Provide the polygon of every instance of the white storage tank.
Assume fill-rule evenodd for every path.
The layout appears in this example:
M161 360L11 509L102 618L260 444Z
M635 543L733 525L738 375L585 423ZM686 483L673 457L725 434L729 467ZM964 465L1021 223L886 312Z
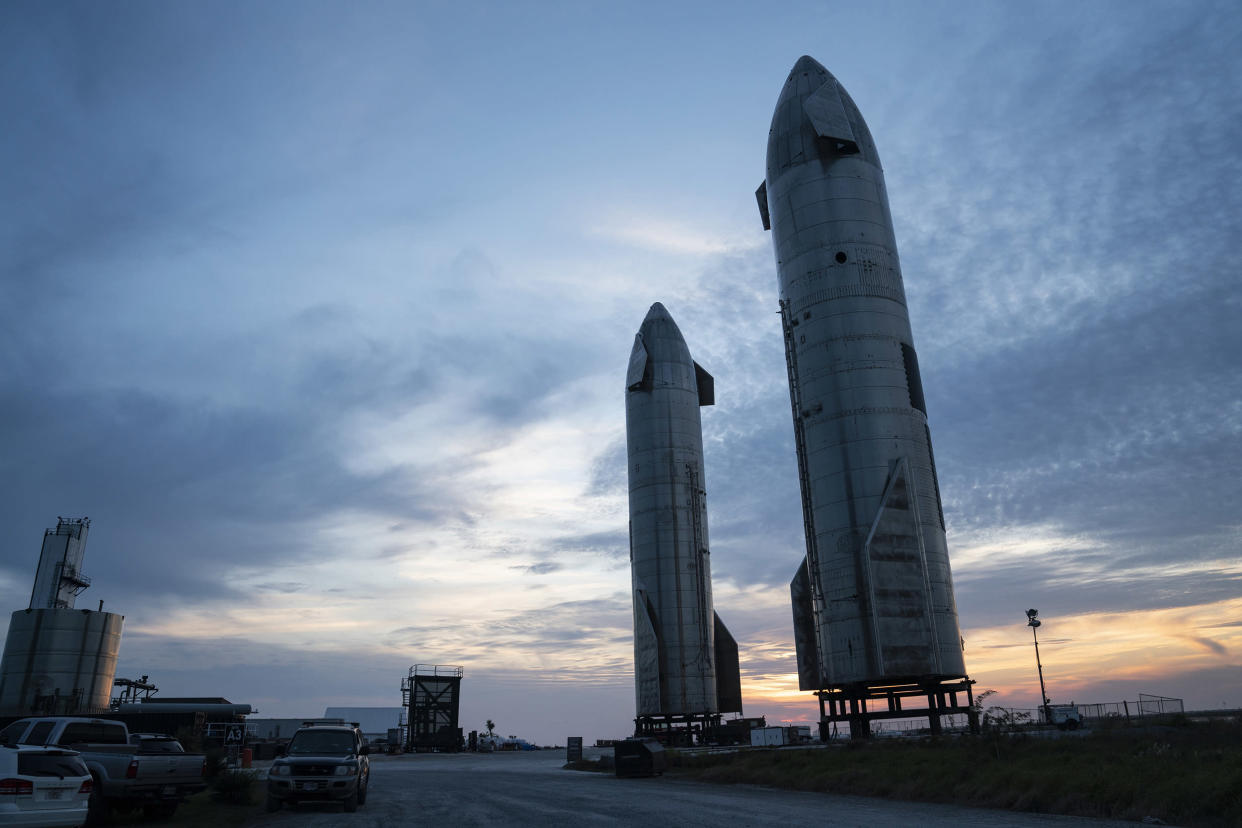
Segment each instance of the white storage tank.
M0 669L0 715L60 714L102 712L108 708L121 640L124 615L91 610L38 608L21 610L12 613Z

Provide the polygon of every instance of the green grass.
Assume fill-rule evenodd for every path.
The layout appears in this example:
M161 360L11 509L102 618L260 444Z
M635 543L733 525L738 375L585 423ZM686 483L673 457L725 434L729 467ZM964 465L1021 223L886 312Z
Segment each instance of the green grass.
M1091 733L1080 738L1047 739L1003 734L906 742L873 742L802 751L764 751L696 756L672 753L669 763L674 772L704 781L759 784L792 789L960 804L1025 811L1137 820L1150 816L1178 825L1212 827L1242 825L1242 725L1217 723Z

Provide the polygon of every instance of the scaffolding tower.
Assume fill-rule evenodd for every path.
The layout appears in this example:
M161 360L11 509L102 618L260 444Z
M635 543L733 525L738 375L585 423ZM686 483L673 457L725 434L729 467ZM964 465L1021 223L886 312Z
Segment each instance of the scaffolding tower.
M460 666L416 664L410 668L408 676L401 682L402 704L404 710L402 730L403 748L406 752L458 752L462 746L462 731L458 724L460 699L460 685L464 670Z

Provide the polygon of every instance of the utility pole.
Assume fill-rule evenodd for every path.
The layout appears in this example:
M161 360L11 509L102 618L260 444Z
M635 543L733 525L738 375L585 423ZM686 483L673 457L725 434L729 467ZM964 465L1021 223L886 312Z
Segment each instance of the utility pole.
M1028 619L1028 624L1032 629L1040 683L1042 703L1041 707L1046 725L1052 723L1049 706L1051 701L1047 696L1038 647L1038 643L1036 629L1042 624L1038 618L1038 610L1033 608L1026 611L1026 615Z

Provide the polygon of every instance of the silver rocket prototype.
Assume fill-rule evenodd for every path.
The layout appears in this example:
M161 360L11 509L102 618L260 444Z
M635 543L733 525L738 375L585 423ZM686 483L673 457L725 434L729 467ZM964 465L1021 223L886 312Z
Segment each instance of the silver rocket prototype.
M700 407L714 404L714 378L693 361L682 334L663 305L652 305L635 338L626 379L626 411L636 695L638 717L692 717L742 711L737 646L713 609L711 586Z
M791 584L800 689L808 690L965 677L965 669L950 571L942 509L924 399L882 169L871 134L857 107L838 81L814 59L804 56L793 66L775 107L767 150L766 179L756 193L764 228L771 230L775 252L802 499L807 553Z

